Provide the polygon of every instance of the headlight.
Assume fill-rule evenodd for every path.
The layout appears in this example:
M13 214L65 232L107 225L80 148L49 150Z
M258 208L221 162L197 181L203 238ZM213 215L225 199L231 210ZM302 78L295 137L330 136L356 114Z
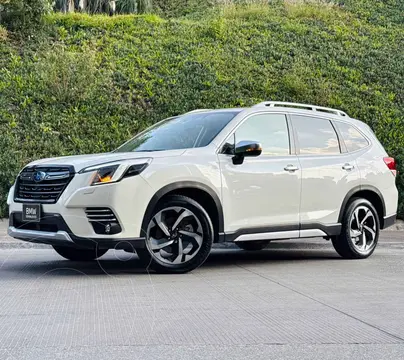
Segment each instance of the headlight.
M97 170L93 177L91 184L92 185L94 185L104 183L108 183L112 182L114 174L119 167L119 165L113 165L115 166L110 166L101 168Z
M90 185L97 185L111 183L119 181L124 178L134 176L139 174L151 163L151 159L147 158L141 158L143 159L122 160L124 161L117 162L100 164L82 169L79 173L95 172L91 180Z

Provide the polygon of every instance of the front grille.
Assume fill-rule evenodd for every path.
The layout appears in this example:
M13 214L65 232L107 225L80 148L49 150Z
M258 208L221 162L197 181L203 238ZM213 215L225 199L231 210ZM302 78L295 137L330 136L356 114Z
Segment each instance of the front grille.
M56 203L59 198L73 177L75 172L73 167L69 166L32 166L24 169L17 178L15 190L15 202L30 202L51 204Z
M90 208L86 208L85 212L88 220L93 227L94 231L98 234L116 234L121 232L121 228L115 214L112 210L108 208L98 207L94 207Z

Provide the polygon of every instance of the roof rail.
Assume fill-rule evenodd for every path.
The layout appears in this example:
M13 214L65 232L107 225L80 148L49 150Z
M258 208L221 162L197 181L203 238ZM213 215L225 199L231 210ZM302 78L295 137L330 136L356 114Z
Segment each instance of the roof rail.
M344 117L349 117L346 113L340 110L331 108L312 105L308 104L294 103L288 102L270 101L266 101L255 105L252 107L260 107L264 106L269 107L291 107L304 109L313 111L324 112L333 114Z

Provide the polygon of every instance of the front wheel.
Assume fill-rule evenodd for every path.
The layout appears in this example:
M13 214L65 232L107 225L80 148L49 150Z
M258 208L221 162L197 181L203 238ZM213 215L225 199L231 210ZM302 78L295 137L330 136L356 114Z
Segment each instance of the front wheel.
M374 251L377 245L380 231L380 224L378 215L376 209L367 199L357 198L351 201L348 205L342 221L342 230L340 235L332 238L332 242L335 249L340 256L347 259L363 259L369 257Z
M181 195L174 195L159 203L149 220L146 230L146 248L136 250L142 265L148 269L150 268L161 273L184 273L193 270L201 265L207 258L210 252L212 246L214 235L213 226L208 214L201 205L192 199Z
M66 259L74 261L91 261L96 259L104 255L109 249L78 249L70 247L58 246L53 246L54 249L58 254Z

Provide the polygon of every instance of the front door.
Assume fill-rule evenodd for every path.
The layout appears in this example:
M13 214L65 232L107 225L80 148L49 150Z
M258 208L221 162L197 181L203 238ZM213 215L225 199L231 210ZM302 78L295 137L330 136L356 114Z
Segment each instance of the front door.
M299 214L301 183L301 172L297 156L293 154L292 143L289 130L289 124L286 115L281 113L260 113L251 116L242 121L238 128L228 138L227 143L233 145L239 141L248 140L258 142L262 145L263 151L259 157L246 157L241 165L233 165L232 154L219 154L219 159L222 177L222 192L225 221L225 233L253 234L274 232L279 233L288 232L286 237L299 237Z

